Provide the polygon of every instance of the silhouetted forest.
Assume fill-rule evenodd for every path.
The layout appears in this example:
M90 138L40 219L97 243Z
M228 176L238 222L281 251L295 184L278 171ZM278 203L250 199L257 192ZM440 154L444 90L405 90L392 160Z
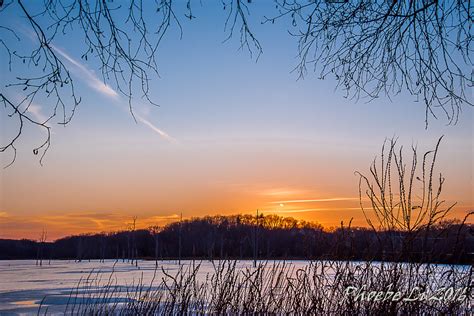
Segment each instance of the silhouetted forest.
M206 260L223 259L307 259L367 260L408 261L451 263L466 263L471 264L474 260L474 225L461 223L455 220L447 221L415 231L375 231L369 228L341 227L327 231L319 224L273 215L260 216L242 215L231 216L208 216L175 222L162 227L152 227L148 229L130 230L117 232L79 235L62 238L52 242L25 240L0 240L0 259L36 259L39 265L45 264L51 259L87 260L92 259L113 259L136 263L136 259L148 259L158 261L164 259L202 259Z

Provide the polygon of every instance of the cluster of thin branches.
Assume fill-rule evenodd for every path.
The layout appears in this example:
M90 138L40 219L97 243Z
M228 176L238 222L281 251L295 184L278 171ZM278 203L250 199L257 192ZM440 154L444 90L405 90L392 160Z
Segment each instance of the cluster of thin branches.
M114 273L104 282L96 282L96 278L88 277L72 291L65 309L65 314L84 315L160 315L183 314L286 314L336 315L351 314L363 315L386 314L394 315L415 314L429 314L433 313L467 315L472 311L472 267L441 266L425 264L323 261L313 261L299 268L290 263L280 262L274 263L262 262L256 267L236 267L236 261L221 261L214 265L213 271L200 276L201 265L192 263L182 266L174 273L167 272L163 267L160 271L156 269L151 282L144 282L143 278L128 286L117 286ZM373 291L384 293L385 299L374 300ZM47 297L38 313L47 312ZM392 293L398 292L400 296L395 299ZM424 299L420 295L427 295Z
M22 134L24 123L30 123L46 130L47 136L45 141L33 149L33 153L37 154L42 150L41 161L50 145L51 135L49 122L60 114L62 116L58 123L64 125L70 122L81 99L77 94L72 76L65 61L69 59L55 43L59 36L66 36L74 30L74 35L84 42L82 58L86 60L91 57L98 61L103 78L105 82L113 81L115 88L128 97L131 106L133 82L138 81L143 96L149 100L149 72L157 73L155 53L163 35L173 19L173 15L168 2L163 2L157 6L157 10L161 10L163 17L159 24L150 24L145 22L145 12L142 1L131 1L126 7L106 1L96 1L92 2L75 0L67 1L50 0L44 1L39 10L32 9L31 5L19 0L6 2L0 8L0 14L5 15L11 10L18 10L25 18L27 25L25 30L11 26L0 26L5 36L1 43L7 55L10 69L14 59L18 59L30 67L34 67L40 73L37 77L30 74L17 76L17 81L6 86L21 88L21 97L15 98L0 92L0 101L10 112L9 117L17 117L19 125L16 135L5 145L0 148L0 153L12 148L14 153L13 162L16 156L15 145ZM40 96L48 98L48 113L45 119L37 119L29 113L29 109ZM33 49L23 54L16 50L12 51L12 46L7 43L8 36L33 44ZM119 22L117 16L121 17L120 14L124 15L125 23ZM147 27L157 28L150 33Z
M367 223L375 232L382 231L389 232L392 236L390 243L403 256L399 260L413 260L410 256L416 247L421 249L421 254L425 257L421 260L429 260L433 254L426 248L435 236L430 235L430 229L446 220L456 203L448 203L442 197L443 186L445 179L441 173L436 174L436 163L440 144L443 137L439 137L434 149L427 151L420 157L415 146L411 146L411 155L407 165L403 152L403 146L398 146L396 138L384 141L379 162L376 157L370 167L369 176L356 171L359 178L359 190L360 206ZM474 213L472 211L466 213L460 227L464 226L466 222ZM459 250L457 237L454 248L454 255Z
M325 0L304 1L296 0L276 0L279 14L265 18L265 23L271 23L288 17L296 30L291 33L299 40L299 53L300 61L296 69L302 77L306 74L308 65L320 70L320 77L324 78L328 75L333 75L342 89L346 91L346 96L353 98L366 97L373 99L383 95L390 97L406 90L426 105L425 123L427 126L429 116L437 117L441 111L450 123L456 123L463 104L473 105L472 95L469 91L474 82L472 71L473 64L472 29L474 3L470 1L444 0L405 1Z
M65 0L46 0L36 6L21 0L11 0L0 3L0 16L18 14L25 18L26 25L6 25L0 22L0 48L5 55L10 71L15 73L16 81L7 84L8 92L0 92L0 101L6 109L9 118L16 118L17 124L16 132L6 143L1 145L0 152L13 151L12 164L15 160L17 151L16 146L27 124L44 129L46 133L45 139L32 150L35 155L41 153L40 163L50 146L51 138L51 123L54 118L61 117L57 123L65 125L70 122L82 99L77 91L67 63L72 61L57 44L61 37L74 36L81 45L81 58L85 61L93 60L98 64L104 83L110 84L128 99L130 112L134 119L132 97L136 97L136 90L140 91L140 96L152 104L149 84L152 77L158 77L157 50L164 37L172 26L176 26L182 37L182 29L179 17L175 12L176 4L171 0L162 0L148 3L141 0L133 0L126 3L117 3L109 1ZM247 47L251 54L255 48L260 55L262 47L250 29L248 21L249 10L246 3L240 0L223 1L224 10L229 7L225 29L229 34L227 40L231 38L235 29L240 29L241 48ZM46 116L42 119L30 114L30 110L41 97L47 100L45 108ZM193 19L191 0L187 0L185 18ZM16 60L28 67L28 74L19 73L20 67L12 66ZM22 46L16 50L16 44Z
M364 212L368 224L375 229L410 231L416 231L422 228L431 226L445 218L457 203L447 205L441 197L442 190L445 179L441 174L435 174L435 165L442 136L440 137L434 149L423 153L420 166L420 158L416 147L411 146L411 160L406 164L403 155L403 146L398 147L396 139L387 140L383 143L379 164L375 158L370 168L370 176L366 176L359 172L355 172L360 176L359 186L361 208ZM375 224L367 215L368 208L373 210L376 218ZM364 198L369 201L369 207L363 205Z

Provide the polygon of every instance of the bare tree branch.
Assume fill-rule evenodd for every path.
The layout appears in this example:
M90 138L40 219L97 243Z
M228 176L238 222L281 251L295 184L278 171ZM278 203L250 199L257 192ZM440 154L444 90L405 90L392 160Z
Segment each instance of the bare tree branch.
M431 0L415 1L376 1L354 0L340 1L318 0L310 1L290 0L276 0L279 14L265 18L264 23L273 23L277 20L289 18L294 28L291 34L297 38L300 61L295 69L301 78L306 75L308 65L320 71L320 79L332 74L338 82L338 86L346 92L346 96L357 99L367 97L371 100L383 95L391 97L405 91L416 97L416 101L422 101L426 108L425 123L426 127L430 116L436 118L440 113L444 114L449 124L455 124L462 109L461 104L473 105L472 95L469 91L473 85L472 13L474 4L470 1Z
M411 163L407 166L403 159L403 146L397 147L397 139L392 139L384 142L379 164L375 159L370 168L370 173L369 177L357 171L359 178L360 205L368 223L374 230L401 231L418 231L424 228L432 226L442 221L457 203L446 205L446 201L440 198L445 178L441 174L435 175L435 165L439 147L442 137L440 137L434 150L424 152L421 168L419 164L416 146L411 148ZM373 214L377 222L373 222L368 214Z
M156 1L153 8L156 12L153 19L145 18L146 11L143 0L134 0L125 6L104 0L96 1L73 0L67 1L45 0L40 10L31 8L31 3L25 3L21 0L13 0L0 6L0 15L6 15L12 10L19 10L27 21L29 34L15 30L12 26L0 25L1 40L0 47L6 52L10 70L13 60L18 60L39 72L38 77L30 74L17 76L16 82L10 83L5 87L14 92L21 91L21 99L17 100L7 93L0 93L0 101L11 110L9 117L16 117L18 121L17 133L7 144L0 147L0 153L11 149L14 154L10 165L15 161L16 155L15 144L19 141L25 123L39 126L45 129L48 135L46 142L33 149L33 153L37 154L42 151L40 163L50 145L50 126L46 124L61 114L58 124L66 125L70 122L82 98L77 97L73 79L61 55L53 44L59 36L66 36L74 30L79 35L78 40L84 40L83 60L93 58L98 63L104 82L110 83L129 100L130 113L134 117L132 103L137 86L141 97L154 104L150 97L149 82L151 73L157 75L156 51L171 24L176 23L180 27L178 19L174 13L171 0ZM48 117L46 121L41 121L28 112L34 101L42 97L54 100L48 104ZM18 41L34 42L34 49L25 53L12 50L7 40L7 36ZM126 16L125 23L119 20L121 16ZM157 24L156 16L160 17Z

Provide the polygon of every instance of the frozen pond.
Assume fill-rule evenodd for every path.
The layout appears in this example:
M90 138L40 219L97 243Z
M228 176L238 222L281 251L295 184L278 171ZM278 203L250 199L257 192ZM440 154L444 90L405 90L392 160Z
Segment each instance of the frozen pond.
M111 260L101 262L96 260L79 262L63 260L45 261L41 267L36 265L34 260L18 260L14 261L0 261L0 315L23 315L36 314L41 303L42 313L46 311L50 314L62 315L67 306L78 304L96 304L97 296L89 293L100 293L104 285L108 286L109 291L113 291L112 302L118 304L126 303L131 299L130 293L137 293L136 285L140 283L149 288L152 281L154 290L161 291L160 282L166 273L173 276L177 274L180 268L189 269L195 265L201 264L195 279L204 281L214 273L219 261L214 261L214 265L208 261L182 261L180 266L176 261L159 261L159 269L155 269L155 261L138 261L138 267L126 262ZM266 269L271 269L274 263L283 264L293 271L307 268L311 263L307 261L268 261ZM252 271L253 261L237 261L235 265L236 271ZM435 275L441 275L447 266L440 265L435 267ZM365 262L339 262L356 266L364 266ZM458 266L454 269L467 273L469 266ZM408 267L407 263L399 265L403 271ZM331 268L325 270L326 276L331 274ZM320 264L327 261L319 261ZM375 263L376 267L381 263Z
M96 280L101 284L107 283L112 274L113 278L112 283L123 291L129 288L133 288L142 278L144 284L148 285L156 272L155 280L159 280L164 276L161 267L171 275L175 275L180 267L176 261L159 261L159 269L155 270L155 261L138 261L138 268L126 262L111 260L100 262L96 260L77 262L73 261L61 260L44 261L42 267L36 266L35 260L20 260L0 261L0 315L18 315L36 313L41 302L48 307L48 312L61 314L67 304L72 291L77 291L77 285L81 281L82 285L96 286ZM196 261L195 264L202 264L197 278L205 278L207 274L214 271L213 265L208 261ZM237 269L252 267L253 261L240 261L236 264ZM302 261L293 261L288 263L297 266L305 266L308 262ZM189 267L194 262L184 260L180 262L183 267ZM126 293L122 293L122 299L126 301Z

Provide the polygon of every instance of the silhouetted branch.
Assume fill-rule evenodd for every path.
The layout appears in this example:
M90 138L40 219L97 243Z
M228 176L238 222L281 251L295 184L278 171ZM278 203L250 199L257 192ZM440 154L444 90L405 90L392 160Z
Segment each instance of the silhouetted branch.
M240 49L246 48L251 56L253 56L253 51L256 50L257 55L256 59L258 60L259 56L263 53L263 48L251 29L250 24L248 20L248 16L250 15L250 11L245 1L239 0L231 0L229 4L228 4L223 1L223 7L225 11L229 7L229 12L226 20L224 29L229 32L228 36L224 42L225 42L231 39L236 29L239 28L240 38L240 42L241 44ZM247 0L248 3L252 2Z
M319 69L321 79L331 74L338 81L338 85L346 92L346 96L355 98L366 97L373 99L383 95L390 97L398 94L403 91L407 91L425 104L426 110L426 126L430 115L436 118L438 110L445 115L449 123L456 123L463 104L473 105L472 95L469 91L474 83L471 71L473 66L472 33L471 29L473 4L469 1L428 0L418 1L371 1L357 0L339 1L319 0L311 1L289 0L276 0L279 14L265 18L264 23L272 23L281 19L290 19L295 30L290 33L297 38L300 61L295 69L301 77L305 75L309 66Z
M412 147L411 163L408 170L403 158L403 146L397 147L397 139L392 139L384 142L379 165L375 159L370 168L370 176L366 176L359 172L355 172L360 178L359 189L361 207L370 226L379 229L390 230L413 231L439 223L457 203L444 207L445 201L440 198L445 178L440 173L438 177L434 174L435 164L439 147L442 137L440 137L434 150L424 153L421 168L419 167L417 149ZM367 215L367 209L372 209L378 223L374 223ZM369 207L365 206L364 199L368 200ZM419 193L415 185L422 186Z
M104 83L111 83L123 95L128 98L131 115L134 117L132 103L137 85L142 97L154 104L150 99L149 82L151 73L158 75L156 59L156 51L170 25L174 22L179 23L173 11L171 0L156 2L154 10L158 13L152 19L145 20L146 9L142 0L134 0L125 6L107 1L92 2L77 0L66 1L52 0L44 1L41 9L32 9L30 3L19 0L9 2L0 6L0 14L5 15L12 10L19 9L26 19L28 28L24 31L19 31L12 27L0 25L1 40L0 47L6 52L10 69L15 59L39 72L39 75L18 75L16 81L6 85L11 93L1 93L0 100L4 106L13 110L9 117L16 116L19 121L16 135L5 145L0 148L1 152L11 149L14 153L10 164L14 162L16 157L15 145L19 140L22 133L24 124L29 123L46 129L48 133L47 141L34 149L34 155L43 150L40 163L50 144L50 126L46 124L52 121L57 115L61 114L58 124L66 125L70 122L82 98L77 97L74 81L64 60L72 61L65 53L54 44L59 36L67 36L74 30L74 36L84 42L83 52L81 58L87 61L91 57L98 62ZM47 120L43 121L29 113L30 108L41 96L53 100L46 103ZM24 54L11 48L7 38L12 38L19 42L32 43L33 48ZM10 95L12 93L20 96L18 100ZM126 16L125 22L121 21L122 16Z

